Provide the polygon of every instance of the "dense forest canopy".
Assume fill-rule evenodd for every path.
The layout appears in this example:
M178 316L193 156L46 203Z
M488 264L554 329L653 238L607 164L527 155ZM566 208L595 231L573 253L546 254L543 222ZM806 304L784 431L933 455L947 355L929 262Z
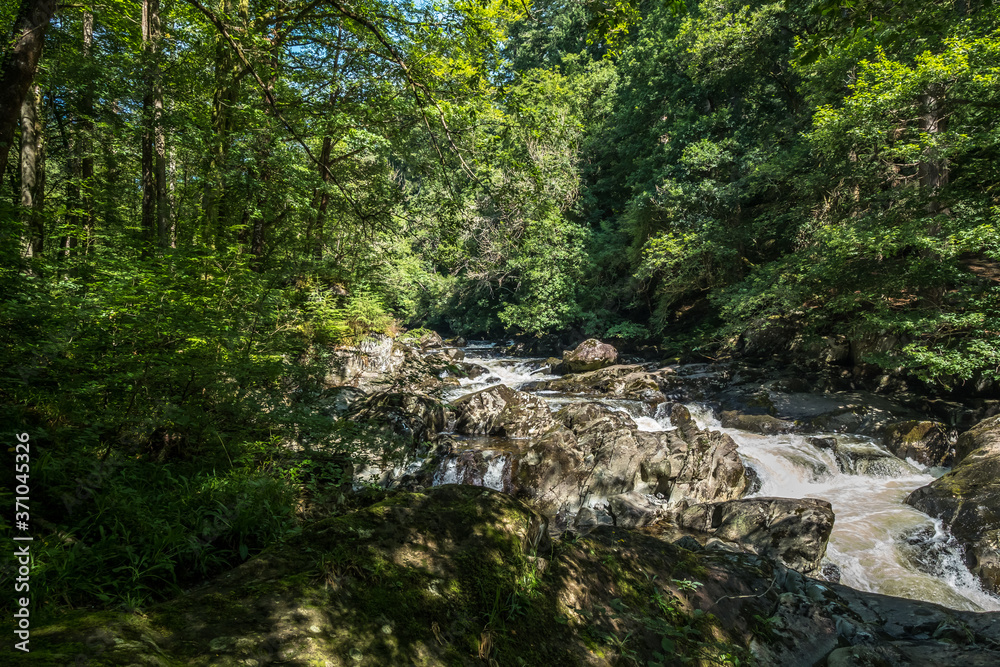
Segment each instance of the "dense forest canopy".
M214 571L284 531L287 489L274 473L274 441L318 427L319 416L286 395L320 390L330 348L375 333L425 326L466 336L561 334L656 344L668 355L737 353L754 330L812 342L835 335L859 342L863 361L946 386L1000 378L1000 123L1000 17L993 3L974 0L810 0L805 2L501 0L398 1L394 0L117 0L56 6L46 0L23 0L0 8L4 47L0 131L8 126L0 192L0 405L53 447L44 468L50 504L74 490L74 471L124 455L143 464L115 471L127 480L101 500L119 508L113 524L91 521L69 542L52 546L49 585L67 604L153 594L153 580ZM241 493L252 499L213 550L190 549L154 530L183 514L203 518ZM126 563L143 549L163 559L133 563L134 583L125 593L98 577L72 582L97 562ZM218 476L154 465L194 457L231 472ZM151 542L128 553L113 533ZM153 499L175 488L180 474L184 491L164 506ZM32 66L27 34L44 36Z

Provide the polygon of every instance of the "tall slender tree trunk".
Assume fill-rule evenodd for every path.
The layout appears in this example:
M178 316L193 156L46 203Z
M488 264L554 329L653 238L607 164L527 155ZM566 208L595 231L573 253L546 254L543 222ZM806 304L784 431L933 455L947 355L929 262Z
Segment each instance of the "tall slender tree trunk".
M0 182L3 181L9 152L13 144L15 131L20 118L22 104L35 75L43 46L45 32L57 6L56 0L22 0L8 46L0 62Z
M332 138L329 134L323 138L323 144L318 166L323 185L318 198L311 251L316 260L322 260L325 239L325 223L329 203L330 161L332 149Z
M21 136L20 151L21 195L20 200L24 225L24 256L33 257L42 253L44 241L44 228L41 215L44 193L44 159L42 141L42 128L39 115L41 95L39 87L35 85L25 97L21 109Z
M84 245L84 253L88 252L93 242L95 217L94 210L94 133L95 129L93 92L89 86L85 86L81 98L82 130L79 142L81 157L82 221ZM85 10L83 16L83 58L90 65L93 40L93 13Z
M323 137L323 144L319 160L318 167L322 185L317 197L314 192L314 200L317 200L315 221L307 235L307 245L312 246L308 249L316 260L322 260L325 242L325 224L330 199L329 194L329 184L331 180L331 157L333 141L332 135L328 134ZM343 33L342 26L338 26L338 37L331 77L334 81L334 88L329 95L329 103L331 114L335 111L340 97L341 88L337 78L339 74Z
M947 213L938 197L941 189L949 181L949 166L946 158L942 156L939 146L931 145L924 152L918 168L919 181L929 198L928 209L929 213ZM922 110L920 118L920 129L930 135L933 140L938 135L947 130L947 121L943 111L943 94L938 83L930 86L925 94L920 99Z
M142 11L142 25L144 68L143 122L141 178L143 191L141 221L148 242L163 248L168 244L168 219L169 215L166 188L166 168L165 139L163 129L163 101L159 57L159 43L162 34L159 11L159 0L143 0Z
M227 201L229 146L233 120L233 111L238 101L240 67L238 60L234 58L226 41L221 35L216 35L215 78L213 97L211 149L206 163L205 186L202 202L203 217L202 240L207 244L222 245L226 239L226 222L231 211ZM227 15L232 10L232 0L224 0Z

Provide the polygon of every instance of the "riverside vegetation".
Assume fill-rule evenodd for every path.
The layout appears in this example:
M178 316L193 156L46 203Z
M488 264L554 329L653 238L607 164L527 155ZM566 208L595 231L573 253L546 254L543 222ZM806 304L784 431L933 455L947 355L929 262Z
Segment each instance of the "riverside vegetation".
M573 664L778 663L926 659L994 662L998 639L983 616L873 597L799 577L819 574L832 516L822 505L754 504L757 517L800 516L803 540L774 549L734 505L754 485L734 443L685 419L682 402L712 401L724 425L762 433L848 431L878 438L900 456L955 470L913 494L912 504L950 525L973 572L994 590L999 573L994 395L1000 370L1000 250L997 231L998 7L984 1L813 0L806 2L408 2L125 0L59 6L51 0L19 0L0 7L0 235L0 420L8 431L31 435L33 654L38 664L211 664L271 662ZM514 339L513 354L555 355L546 384L453 401L447 387L482 372L457 346L440 347L432 328L454 336ZM440 463L460 448L448 430L458 423L461 437L528 438L500 476L512 498L481 487L492 453L468 454L459 479L479 486L436 488L432 467L385 479L390 458ZM650 435L601 405L548 410L537 390L677 405L671 435ZM703 376L753 377L755 364L788 366L753 389L729 379L706 389L665 369L666 362L722 362ZM572 493L597 460L614 525ZM595 336L623 358L589 359L558 355ZM837 410L795 411L781 397L810 392L839 403ZM845 470L893 465L828 442ZM712 532L748 554L705 550L704 534ZM702 536L693 542L655 531L658 524Z

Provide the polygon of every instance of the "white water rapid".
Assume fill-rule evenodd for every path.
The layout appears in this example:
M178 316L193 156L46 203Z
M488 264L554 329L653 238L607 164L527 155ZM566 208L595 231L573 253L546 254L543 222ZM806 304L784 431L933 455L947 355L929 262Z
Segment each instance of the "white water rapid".
M826 558L840 568L842 583L857 589L937 603L955 609L977 611L1000 611L1000 599L986 593L965 566L960 549L938 522L902 502L909 492L933 481L933 476L916 464L895 458L867 437L828 433L774 435L766 436L722 426L705 405L687 405L692 416L701 428L723 431L734 439L745 462L757 472L762 484L754 496L822 499L831 502L836 518ZM501 383L518 390L529 382L554 378L545 374L540 360L493 356L490 344L474 343L466 348L467 360L486 367L490 372L474 380L464 380L446 397L451 399ZM652 431L673 429L664 411L639 401L612 400L538 392L554 411L571 401L594 400L630 414L640 429ZM487 452L491 464L485 479L469 482L500 489L507 456ZM857 452L863 465L852 466L851 460L815 444L823 437L835 437L841 452ZM435 483L461 482L455 461L450 461L436 476Z

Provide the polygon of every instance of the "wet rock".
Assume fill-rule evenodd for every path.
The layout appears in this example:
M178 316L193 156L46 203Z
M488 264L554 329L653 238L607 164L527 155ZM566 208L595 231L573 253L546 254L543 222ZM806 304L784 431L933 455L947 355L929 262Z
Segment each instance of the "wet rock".
M447 339L445 342L446 345L456 347L466 347L467 343L466 339L460 336L455 338Z
M483 434L522 438L540 434L552 427L555 423L548 407L542 399L528 393L516 391L504 385L498 385L459 398L452 404L456 414L455 431L464 434Z
M742 430L766 435L788 433L795 429L795 423L777 418L770 415L758 415L744 414L734 411L723 411L720 417L720 421L723 427L730 428L736 428Z
M457 365L468 379L476 379L489 374L489 369L481 365L469 362L462 362Z
M820 449L827 449L836 452L838 446L836 437L824 436L816 436L807 438L808 443Z
M737 545L742 549L770 558L777 559L788 567L811 576L819 576L822 571L822 562L834 521L834 515L830 502L814 499L753 498L717 503L697 504L691 506L679 514L676 520L679 525Z
M957 458L959 462L954 469L927 486L917 489L908 496L906 502L919 510L942 520L957 540L966 547L966 559L971 571L979 577L990 590L1000 593L1000 574L996 565L997 532L1000 528L1000 415L983 421L959 438Z
M567 373L577 373L597 370L615 364L618 357L618 352L613 346L595 339L588 339L569 352L564 353L562 362L559 367L560 372Z
M840 471L846 474L865 475L890 478L917 472L911 465L887 452L875 445L867 442L854 442L843 440L838 443L835 455Z
M886 427L882 440L885 447L899 458L910 458L923 465L932 467L941 466L950 467L953 462L955 449L952 445L945 425L939 422L910 420L891 424Z

